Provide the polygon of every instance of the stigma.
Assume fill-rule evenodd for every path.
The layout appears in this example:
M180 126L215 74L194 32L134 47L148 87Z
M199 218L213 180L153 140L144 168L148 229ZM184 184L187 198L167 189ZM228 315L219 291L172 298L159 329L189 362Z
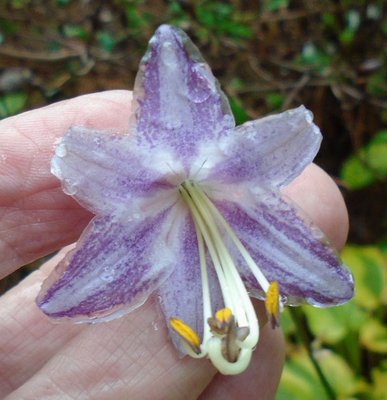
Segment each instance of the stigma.
M202 283L203 307L203 336L201 340L198 334L177 316L170 319L171 328L180 336L188 354L195 358L208 357L216 368L225 375L232 375L241 373L248 367L253 351L258 343L259 335L259 324L257 316L247 290L233 259L224 241L224 235L228 236L240 253L265 294L265 303L268 316L273 328L279 325L279 314L281 307L278 282L269 283L233 230L199 185L190 180L186 180L179 187L179 193L190 211L195 227L197 237ZM208 279L207 253L210 258L218 280L225 307L218 310L212 310L211 295Z

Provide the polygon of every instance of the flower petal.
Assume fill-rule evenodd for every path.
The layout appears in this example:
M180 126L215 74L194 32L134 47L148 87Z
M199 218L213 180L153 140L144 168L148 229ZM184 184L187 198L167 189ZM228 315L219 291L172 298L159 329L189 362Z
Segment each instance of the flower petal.
M195 157L197 147L204 142L216 140L235 125L228 101L221 90L207 63L203 59L199 51L184 32L177 28L163 24L158 29L150 42L149 48L141 62L134 89L134 104L132 118L131 129L138 134L138 139L151 145L162 146L174 150L177 156L185 160Z
M191 327L202 339L203 335L203 302L202 283L197 238L193 222L191 216L187 213L185 217L180 219L174 223L173 231L179 246L175 254L175 261L176 265L174 271L166 281L162 284L158 290L160 302L173 343L182 355L186 354L185 348L182 344L182 340L170 326L170 318L177 318L183 321ZM220 288L212 265L208 262L207 266L210 289L211 302L213 310L218 310L223 307L223 302Z
M217 205L222 214L232 227L239 238L269 281L278 281L281 294L287 297L290 304L296 304L304 301L317 306L326 306L340 304L349 300L353 295L353 282L352 275L342 263L335 252L328 244L322 232L316 227L302 219L295 207L282 199L278 193L262 190L253 192L246 188L245 191L239 190L238 197L243 196L243 200L239 200L239 204L226 200L218 201ZM245 280L257 297L261 295L260 287L239 254L233 249ZM231 196L229 191L228 198Z
M312 162L319 149L322 137L318 127L312 121L312 113L303 106L279 114L248 122L236 128L235 133L223 139L220 143L220 147L224 154L223 159L209 171L208 179L226 183L233 183L248 182L255 185L274 186L278 187L286 185L302 172L305 167Z
M170 228L172 212L168 209L136 222L125 224L118 223L110 217L94 218L82 235L75 249L69 253L44 283L37 300L38 306L49 316L55 318L71 318L78 321L97 320L107 320L115 318L141 305L152 292L170 275L172 265L175 265L172 252L167 245L168 232Z
M167 176L171 173L170 168L166 162L158 162L156 157L152 157L152 163L147 152L137 147L130 135L117 135L78 127L74 127L69 130L56 148L51 164L52 173L60 179L65 193L71 195L86 208L99 215L120 215L129 220L131 215L140 215L149 200L155 200L156 195L159 200L171 201L176 191L167 180Z

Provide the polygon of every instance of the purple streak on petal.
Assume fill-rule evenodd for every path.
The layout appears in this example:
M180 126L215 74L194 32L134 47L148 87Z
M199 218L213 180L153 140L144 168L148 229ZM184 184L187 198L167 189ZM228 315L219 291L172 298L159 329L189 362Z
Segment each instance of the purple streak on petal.
M41 291L37 299L38 306L49 316L55 318L72 318L76 320L111 319L130 311L143 303L146 299L161 283L170 274L174 259L172 252L166 245L170 224L171 209L124 225L116 222L110 217L94 218L82 235L75 249L69 253L44 283Z
M153 146L164 147L175 150L176 156L186 162L195 156L199 144L216 140L236 125L227 100L220 88L210 69L201 56L199 51L184 32L177 28L162 24L150 41L150 47L141 62L134 89L134 104L131 122L131 130L136 133L140 142L144 141Z
M180 338L170 327L169 319L173 317L180 319L190 326L203 338L203 300L200 264L196 232L190 215L187 213L186 217L180 219L173 227L173 231L174 240L178 245L173 247L177 249L174 272L171 275L160 287L158 291L161 305L171 337L175 346L179 351L181 355L187 354ZM210 290L212 306L214 312L223 307L223 302L220 289L213 267L210 263L208 266Z
M167 164L152 162L147 153L136 147L134 140L128 135L119 135L78 127L74 127L69 130L56 148L56 152L51 163L52 171L62 182L63 188L66 193L72 195L85 207L97 214L101 215L134 213L139 215L144 211L140 209L144 202L157 195L166 197L167 191L172 191L172 187L167 181L167 176L171 173L170 168Z
M304 300L313 305L324 306L340 304L352 298L353 294L353 284L352 275L342 263L333 249L329 247L323 234L315 227L301 219L296 209L279 197L278 193L261 191L257 194L246 193L243 205L228 201L217 202L219 208L266 277L270 281L278 280L281 294L288 296L290 303L298 303ZM260 293L260 287L235 249L233 249L242 273L248 285L258 297Z
M320 146L321 140L321 135L317 126L313 124L311 112L302 106L279 114L248 122L236 128L235 134L227 137L219 144L224 153L224 159L214 166L208 178L219 182L230 183L238 183L247 181L252 184L267 185L279 187L287 184L300 174L306 166L312 162Z

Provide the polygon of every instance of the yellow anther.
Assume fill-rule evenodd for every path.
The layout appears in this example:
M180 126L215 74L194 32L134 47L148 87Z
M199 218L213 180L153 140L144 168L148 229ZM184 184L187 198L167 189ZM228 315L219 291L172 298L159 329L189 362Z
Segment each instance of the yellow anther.
M220 323L225 324L229 323L232 316L232 312L231 309L226 307L219 310L215 313L215 317Z
M172 327L184 340L197 355L201 352L200 347L200 339L198 335L189 325L185 324L182 320L175 318L171 318L170 323Z
M271 325L273 329L279 326L280 301L279 290L279 285L277 281L271 282L266 294L265 305L268 317L270 321Z

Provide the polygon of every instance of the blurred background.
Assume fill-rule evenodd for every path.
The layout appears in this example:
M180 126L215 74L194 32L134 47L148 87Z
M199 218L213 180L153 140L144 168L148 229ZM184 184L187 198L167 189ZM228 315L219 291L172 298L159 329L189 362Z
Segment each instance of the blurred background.
M287 338L287 360L277 398L281 400L303 399L387 399L387 307L387 211L387 79L387 35L386 2L382 0L335 1L325 0L200 1L82 0L0 0L0 119L31 109L85 93L119 88L132 89L139 61L154 30L162 23L172 23L184 29L200 49L229 98L238 123L303 104L312 110L324 136L323 145L316 162L331 174L341 189L349 209L351 225L348 244L341 255L354 273L356 281L356 296L351 302L341 307L318 310L305 306L292 316L286 309L281 322ZM37 261L0 282L0 294L14 285L42 261ZM330 393L314 366L316 361L334 394Z

